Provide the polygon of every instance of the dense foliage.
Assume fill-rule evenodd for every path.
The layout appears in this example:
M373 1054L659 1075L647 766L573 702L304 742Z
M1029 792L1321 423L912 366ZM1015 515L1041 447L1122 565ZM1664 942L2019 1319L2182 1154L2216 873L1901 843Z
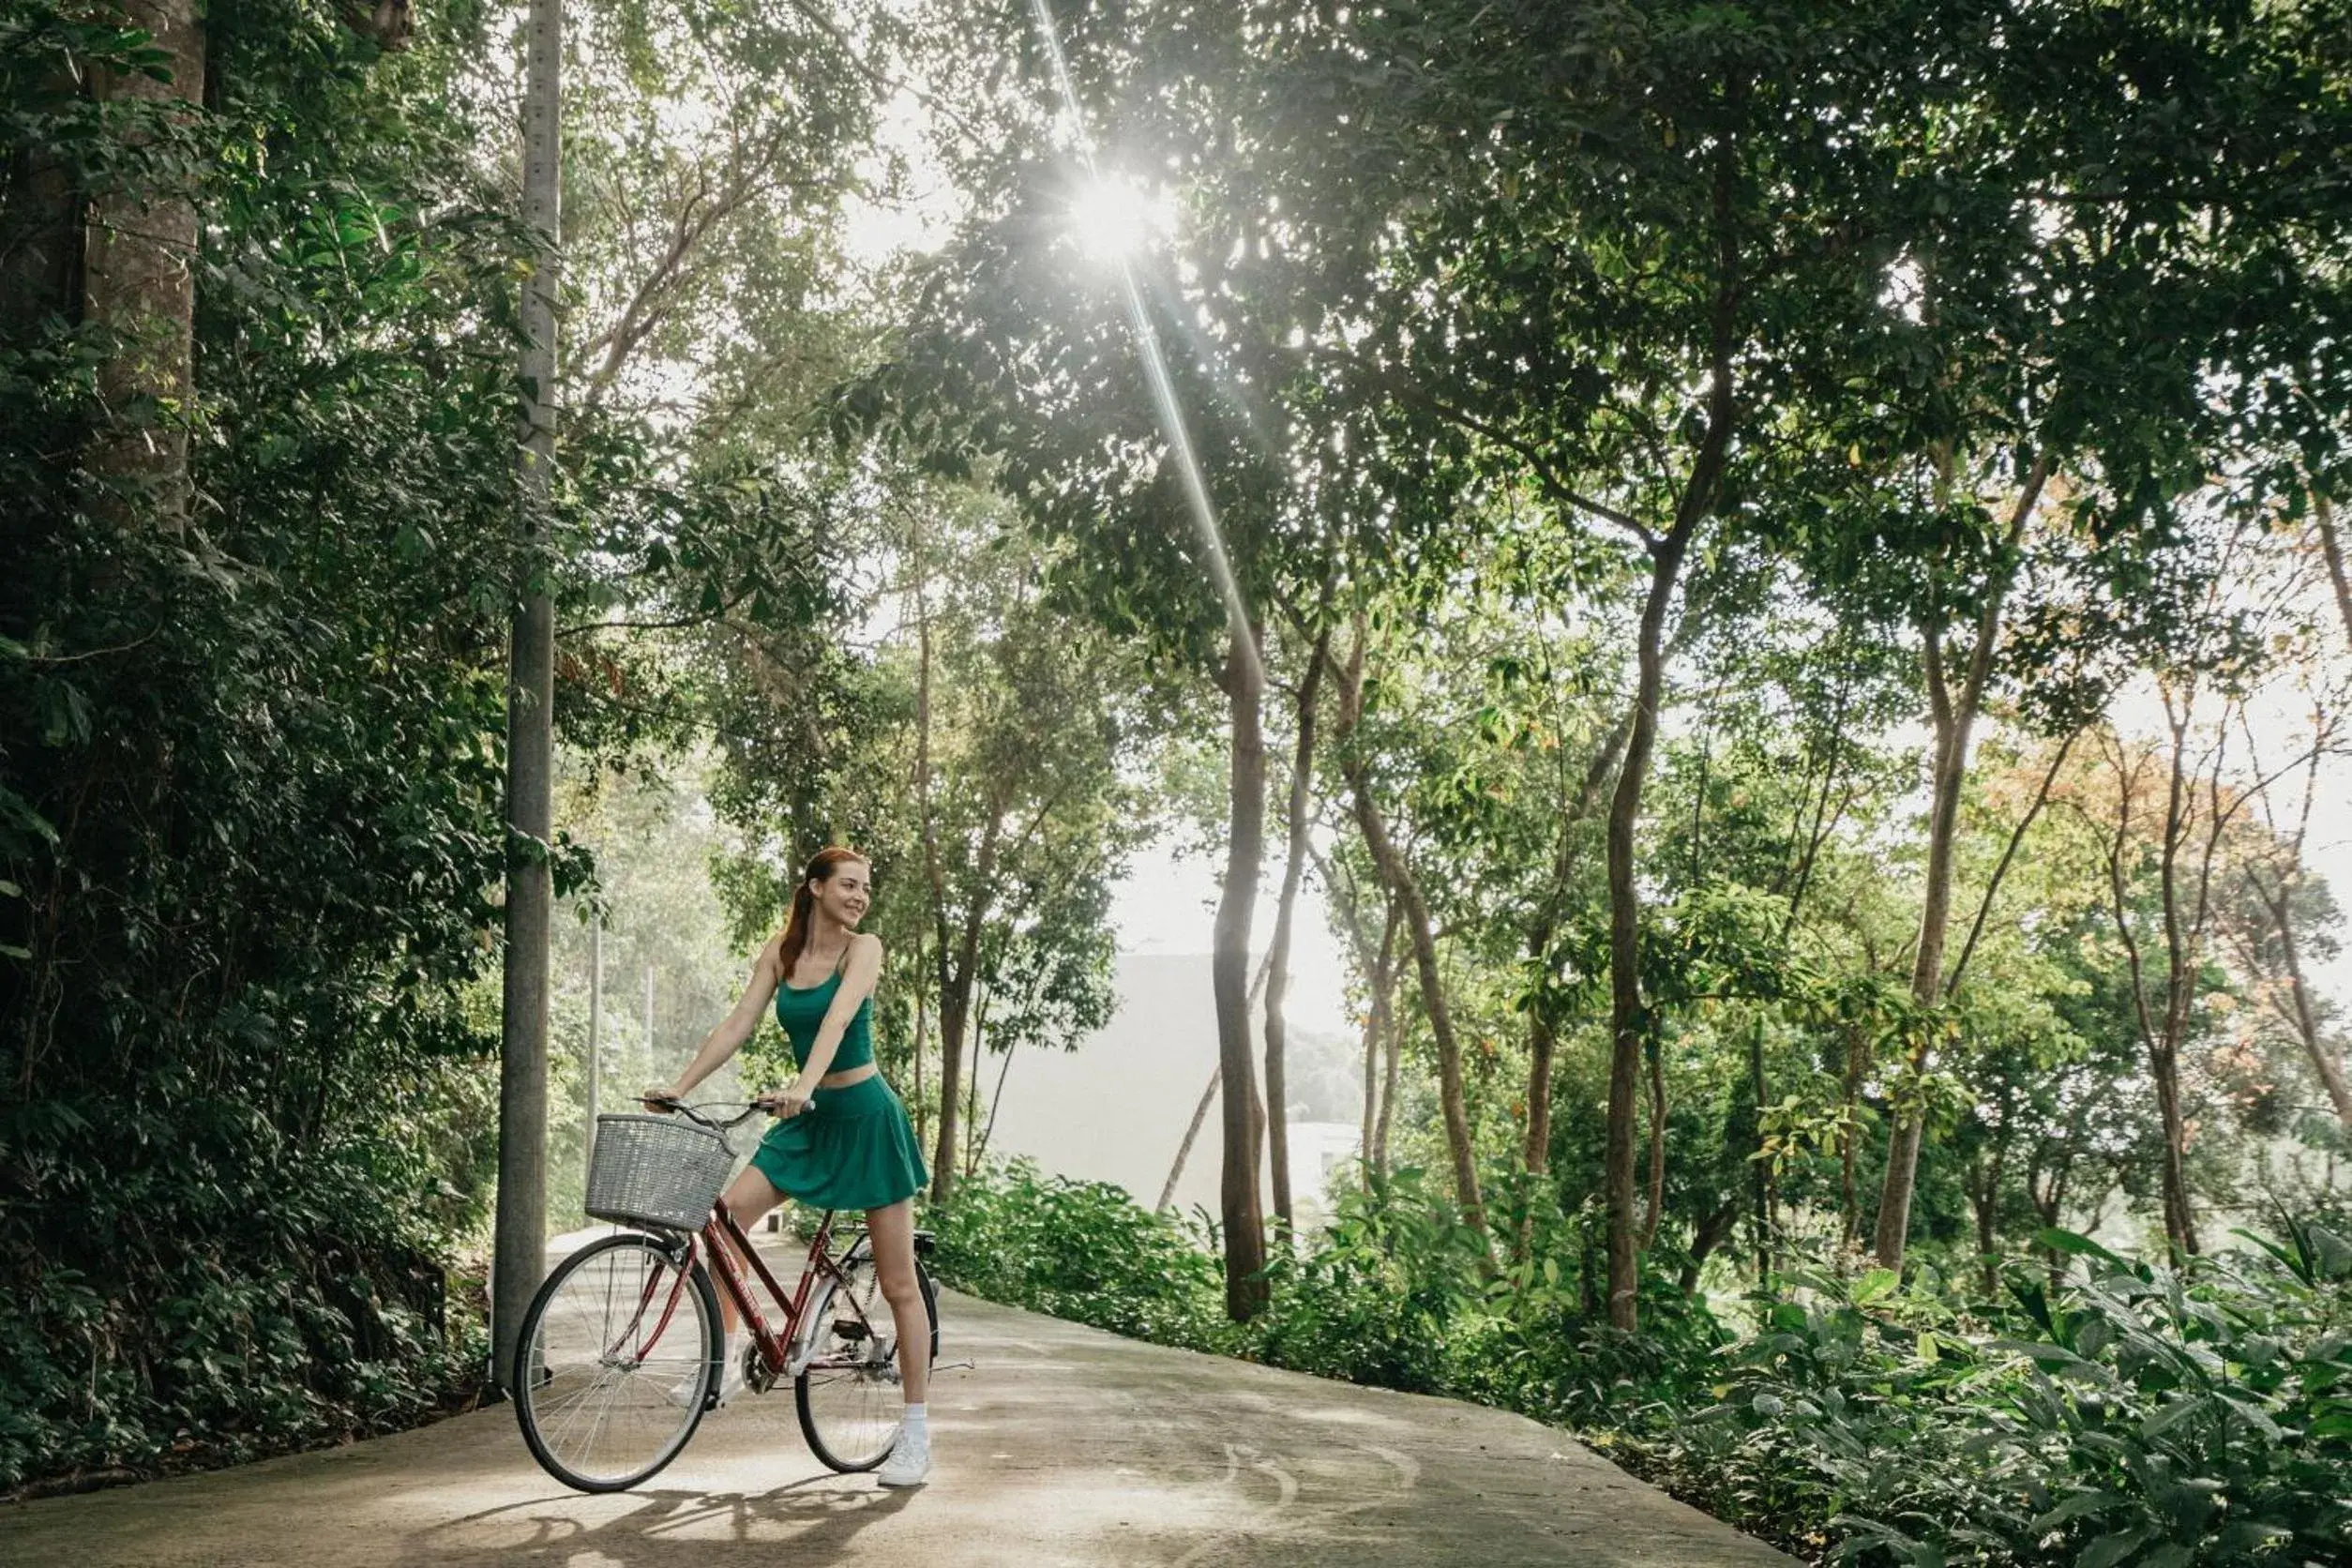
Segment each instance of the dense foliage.
M1699 1506L1827 1560L1876 1564L2332 1562L2352 1547L2352 1243L2322 1225L2300 1222L2184 1271L2131 1261L2069 1231L2047 1235L2066 1262L2013 1270L1999 1303L1877 1270L1852 1278L1792 1270L1778 1289L1713 1312L1657 1280L1648 1331L1628 1337L1594 1310L1591 1249L1566 1233L1545 1235L1511 1276L1482 1272L1475 1238L1411 1169L1376 1197L1349 1196L1329 1229L1275 1261L1269 1310L1245 1326L1227 1319L1214 1258L1183 1222L1141 1209L1115 1187L1050 1178L1020 1163L989 1166L935 1216L940 1277L979 1294L1132 1335L1378 1386L1470 1398L1561 1425Z
M480 1024L460 1013L451 988L478 968L500 865L497 657L509 458L503 273L514 255L496 192L468 181L460 152L473 134L426 68L371 70L374 47L303 7L227 6L215 12L215 107L181 145L127 147L102 105L33 90L75 56L136 69L136 39L21 4L5 17L16 158L65 159L84 182L186 186L212 159L195 343L206 402L193 428L194 515L176 529L89 500L115 478L73 459L101 418L88 368L107 346L58 311L6 344L0 417L10 510L1 670L8 1072L0 1138L0 1327L16 1349L0 1373L0 1483L51 1470L149 1465L169 1454L244 1453L414 1417L454 1386L475 1315L444 1283L451 1245L478 1217L488 1154Z
M416 1419L474 1380L481 1311L461 1267L489 1203L496 1132L495 1021L479 1003L509 849L502 823L505 632L514 579L514 276L532 255L498 179L496 116L471 65L492 37L478 7L432 10L427 43L391 54L333 5L271 0L208 8L204 102L182 113L101 94L92 83L170 69L143 33L36 0L0 9L0 88L10 116L0 248L11 288L0 364L0 490L8 496L0 595L0 992L8 1059L0 1129L0 1328L19 1349L0 1370L0 1481L248 1454ZM766 489L740 472L686 466L633 417L612 413L576 423L556 497L560 597L570 614L601 612L618 575L647 597L759 596L771 623L811 612L772 559L796 533L765 523ZM192 403L110 399L103 366L142 347L32 264L61 219L99 201L191 203L202 222L193 265ZM623 755L675 720L637 693L634 660L614 651L568 657L558 701L571 735L599 755ZM186 443L185 497L113 456L121 430L144 447ZM563 889L582 884L585 858L563 841L547 847Z

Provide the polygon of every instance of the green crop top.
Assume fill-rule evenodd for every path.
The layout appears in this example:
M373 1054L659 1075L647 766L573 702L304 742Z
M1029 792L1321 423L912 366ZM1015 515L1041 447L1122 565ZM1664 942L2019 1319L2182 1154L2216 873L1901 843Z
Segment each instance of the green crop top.
M839 969L814 988L798 988L779 981L775 1000L776 1019L787 1034L797 1062L805 1066L820 1028L832 1004L842 977ZM873 1060L871 1037L871 994L863 999L847 1026L827 1073L834 1073L869 1064Z

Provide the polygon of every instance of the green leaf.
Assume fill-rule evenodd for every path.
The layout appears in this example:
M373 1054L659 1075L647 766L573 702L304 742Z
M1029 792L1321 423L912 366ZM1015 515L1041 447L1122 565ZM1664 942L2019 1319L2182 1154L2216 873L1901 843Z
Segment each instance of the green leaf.
M2126 1501L2116 1494L2102 1490L2073 1493L2046 1512L2034 1518L2028 1528L2035 1536L2044 1535L2071 1520L2105 1512Z
M1899 1284L1900 1276L1897 1271L1881 1267L1869 1270L1855 1282L1852 1293L1853 1300L1859 1304L1865 1304L1877 1301L1892 1292Z
M2074 1568L2112 1568L2121 1562L2151 1534L2149 1527L2140 1526L2101 1537L2091 1542L2076 1559Z
M2045 1228L2037 1232L2037 1244L2048 1249L2074 1256L2094 1257L2124 1269L2131 1267L2126 1260L2088 1237L2060 1228Z

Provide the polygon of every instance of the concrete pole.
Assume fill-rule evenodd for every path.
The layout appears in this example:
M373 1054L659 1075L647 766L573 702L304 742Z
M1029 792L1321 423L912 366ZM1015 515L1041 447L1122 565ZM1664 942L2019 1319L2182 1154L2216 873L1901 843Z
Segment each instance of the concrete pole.
M508 849L502 1027L499 1174L492 1269L493 1377L499 1389L510 1395L519 1387L516 1362L520 1320L545 1273L547 1087L550 946L553 888L545 849L551 837L553 617L549 587L547 508L554 454L557 272L554 249L560 234L559 126L562 0L531 0L526 31L522 217L545 248L523 284L521 305L519 556L511 638L507 738Z
M590 962L589 1014L585 1068L586 1101L583 1138L583 1182L593 1166L598 1108L600 1056L601 943L602 921L593 921L590 929Z

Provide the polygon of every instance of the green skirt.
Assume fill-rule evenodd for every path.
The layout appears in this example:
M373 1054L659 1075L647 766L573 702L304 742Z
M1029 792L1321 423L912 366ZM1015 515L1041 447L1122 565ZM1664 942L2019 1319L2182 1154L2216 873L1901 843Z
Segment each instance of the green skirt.
M927 1184L928 1177L911 1122L902 1103L879 1074L838 1090L818 1089L808 1107L798 1115L775 1123L753 1153L751 1162L779 1193L822 1209L867 1211L885 1207L910 1198Z

